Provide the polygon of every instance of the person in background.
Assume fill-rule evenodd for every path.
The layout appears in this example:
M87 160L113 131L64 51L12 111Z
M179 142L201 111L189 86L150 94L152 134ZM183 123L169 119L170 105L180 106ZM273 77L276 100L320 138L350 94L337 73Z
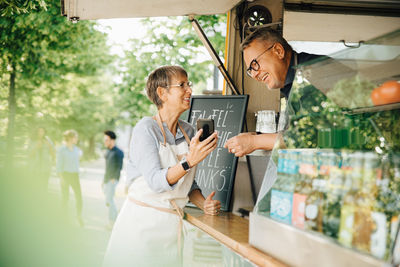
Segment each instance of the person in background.
M295 66L321 56L318 55L303 53L296 53L279 32L267 27L263 27L258 29L245 38L241 45L247 70L246 71L247 75L260 82L265 84L269 90L280 90L282 96L287 100L290 92L295 75ZM273 148L278 135L277 133L266 133L262 134L250 133L243 133L227 140L225 147L232 153L239 157L246 155L258 149L270 150Z
M30 160L29 164L30 164L31 175L35 178L35 183L38 187L41 193L47 191L48 187L48 183L51 173L52 166L55 158L55 150L54 145L50 138L46 134L46 130L42 127L38 127L33 136L31 142L29 146L28 152Z
M183 112L189 109L192 90L187 73L184 69L178 66L164 66L155 70L149 75L146 86L148 98L157 106L158 111L155 116L142 118L136 125L133 130L130 146L127 170L127 179L133 181L129 188L128 196L118 216L112 232L104 260L103 266L182 266L182 244L183 208L189 200L203 211L206 215L218 215L220 208L220 201L212 199L216 192L212 192L206 199L202 194L194 179L196 166L217 147L217 131L203 141L199 141L202 129L196 133L192 126L179 118Z
M118 212L114 200L115 191L120 177L120 174L123 164L124 153L115 145L116 139L116 134L112 131L108 130L104 132L104 144L108 150L105 155L106 165L105 173L103 181L103 189L105 194L106 200L106 205L109 209L109 223L108 228L111 229L116 219Z
M57 154L56 170L58 175L61 179L61 185L62 205L66 213L68 208L69 192L70 186L74 192L76 204L76 212L77 218L79 225L83 227L84 223L82 217L82 198L81 187L79 179L79 163L82 152L76 145L78 141L78 133L74 130L68 130L63 133L64 144L58 149Z

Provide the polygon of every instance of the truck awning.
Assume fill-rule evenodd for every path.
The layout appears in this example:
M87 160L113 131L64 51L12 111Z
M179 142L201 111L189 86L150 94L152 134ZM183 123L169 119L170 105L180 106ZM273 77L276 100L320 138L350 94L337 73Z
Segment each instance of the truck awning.
M241 2L244 0L240 0L161 0L83 0L61 0L62 10L62 14L71 19L84 20L89 20L115 18L151 17L168 16L199 15L221 14L226 13Z

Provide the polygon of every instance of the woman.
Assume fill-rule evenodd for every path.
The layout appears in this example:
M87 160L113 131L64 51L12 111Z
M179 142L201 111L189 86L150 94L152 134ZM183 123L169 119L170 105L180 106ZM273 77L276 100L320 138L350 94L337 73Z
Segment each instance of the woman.
M129 189L128 197L123 206L115 224L106 253L104 261L104 266L181 266L182 239L181 238L183 213L182 209L189 200L203 210L205 214L218 215L220 207L220 201L212 199L214 192L205 199L194 180L195 166L217 147L217 132L213 133L210 137L200 143L199 138L203 131L199 130L193 138L194 130L191 125L179 119L182 113L189 109L192 90L185 70L177 66L164 66L155 70L149 75L147 83L147 92L149 99L158 107L158 114L153 117L146 117L139 121L133 130L128 163L128 179L134 179Z
M79 225L82 226L84 225L82 217L82 196L80 183L79 178L79 163L80 157L82 152L76 145L78 141L78 133L74 130L68 130L63 133L64 145L59 148L57 152L57 160L56 167L58 175L61 179L61 185L62 205L65 211L67 211L68 202L69 196L69 187L71 186L74 192L76 202L77 218Z

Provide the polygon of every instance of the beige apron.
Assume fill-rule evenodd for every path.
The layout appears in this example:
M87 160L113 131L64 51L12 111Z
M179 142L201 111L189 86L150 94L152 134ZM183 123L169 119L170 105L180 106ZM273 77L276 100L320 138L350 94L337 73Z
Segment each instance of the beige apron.
M108 246L104 260L104 266L181 266L182 236L181 237L183 213L182 208L188 203L188 194L194 181L195 168L193 168L173 186L173 190L160 193L154 192L148 185L144 177L137 177L130 187L127 200L125 202L116 221ZM165 132L159 114L155 117L164 137L164 142L160 144L159 155L162 168L167 168L176 165L182 157L188 153L188 145L190 141L186 133L180 125L179 126L186 140L178 145L171 145L166 142Z

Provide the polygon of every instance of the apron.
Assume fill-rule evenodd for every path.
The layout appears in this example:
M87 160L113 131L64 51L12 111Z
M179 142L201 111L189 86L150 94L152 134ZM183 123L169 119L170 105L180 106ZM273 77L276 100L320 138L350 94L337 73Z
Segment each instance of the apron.
M173 187L173 190L165 192L159 193L154 192L148 185L144 177L139 177L134 180L130 187L128 195L118 217L113 229L104 260L103 266L182 266L182 222L184 214L182 210L189 200L188 195L194 180L195 168L191 168ZM188 147L190 140L182 127L178 124L186 140L178 145L171 145L167 143L164 129L159 114L157 114L156 119L164 138L164 142L160 144L159 155L162 168L167 168L176 165L180 160L184 156L189 152Z

